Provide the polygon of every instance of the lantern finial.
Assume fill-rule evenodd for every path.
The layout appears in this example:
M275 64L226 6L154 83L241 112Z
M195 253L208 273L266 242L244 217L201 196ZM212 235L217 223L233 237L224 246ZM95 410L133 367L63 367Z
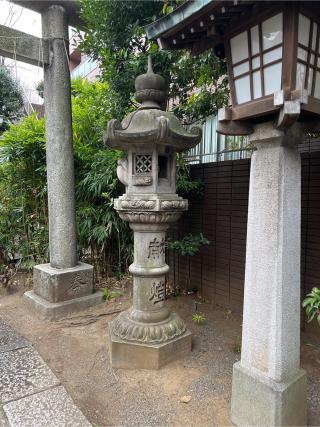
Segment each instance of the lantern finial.
M148 68L147 73L153 73L152 60L152 58L150 54L148 57Z
M135 96L136 99L141 105L139 109L162 109L166 102L167 98L168 89L168 85L164 78L159 75L154 73L152 65L152 59L150 55L148 57L148 66L147 73L141 75L136 78L135 83L135 87L136 91Z

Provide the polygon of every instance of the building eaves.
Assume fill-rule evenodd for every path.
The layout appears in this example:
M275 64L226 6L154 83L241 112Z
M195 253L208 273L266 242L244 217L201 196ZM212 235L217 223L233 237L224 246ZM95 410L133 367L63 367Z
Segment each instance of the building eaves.
M150 24L146 28L146 34L149 39L156 39L160 37L165 34L166 36L172 29L176 29L179 24L184 22L201 11L216 0L193 0L191 1L187 1L177 8L174 11L167 15Z
M235 0L231 1L217 0L196 0L186 2L169 14L147 26L146 31L147 37L157 41L158 45L163 49L188 49L194 54L198 54L209 49L214 49L218 57L222 57L224 53L223 47L225 38L230 36L234 29L239 27L244 19L253 21L255 16L262 8L272 10L279 2L256 1L258 0Z

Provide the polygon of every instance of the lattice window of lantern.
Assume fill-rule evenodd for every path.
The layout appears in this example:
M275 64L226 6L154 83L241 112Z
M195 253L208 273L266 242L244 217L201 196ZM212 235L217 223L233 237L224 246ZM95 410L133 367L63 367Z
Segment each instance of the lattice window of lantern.
M231 56L233 85L234 85L236 96L236 103L241 104L272 94L281 89L282 62L283 50L283 14L280 13L258 24L230 39Z
M143 155L136 154L135 157L135 173L138 174L150 173L152 170L152 155L147 155L143 154Z

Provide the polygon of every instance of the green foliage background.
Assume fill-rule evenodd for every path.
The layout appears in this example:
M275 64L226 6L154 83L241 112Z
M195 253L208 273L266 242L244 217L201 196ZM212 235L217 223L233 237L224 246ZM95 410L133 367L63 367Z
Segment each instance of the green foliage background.
M3 121L0 125L0 136L3 131L7 129L11 121L16 119L21 116L21 110L23 106L23 101L21 88L20 88L18 83L13 79L7 70L4 66L0 66L0 116L2 116Z
M78 230L79 254L82 259L89 257L96 269L97 274L108 274L125 269L131 257L132 245L132 237L126 223L120 220L112 206L112 198L124 193L124 189L116 176L116 166L120 153L114 150L109 150L103 146L102 135L110 115L108 96L108 87L106 83L96 82L91 84L85 81L75 80L72 84L72 100L74 139L74 150L76 181L76 206ZM21 265L30 268L36 263L48 261L48 224L45 149L45 132L44 119L38 120L35 115L26 118L17 125L11 125L0 141L0 263L5 264L18 260Z
M124 189L116 176L116 164L121 153L104 147L102 141L102 135L108 121L112 118L122 119L124 115L137 107L134 97L134 79L146 70L147 56L152 53L154 69L170 81L170 107L177 116L187 124L203 119L228 102L228 90L225 63L214 56L213 52L209 51L197 57L191 57L187 51L160 51L156 43L145 39L144 26L171 10L179 1L165 1L81 0L83 17L86 23L86 37L82 40L81 48L99 62L102 71L101 82L90 83L76 79L72 84L72 99L76 188L76 204L79 250L79 257L94 264L97 275L120 274L129 264L132 254L132 234L127 224L120 219L113 208L112 199L122 194ZM0 141L0 266L14 261L30 269L35 263L48 262L48 225L44 119L38 120L35 115L9 127ZM200 182L190 182L189 169L180 158L178 165L178 192L184 196L201 196L204 185ZM191 247L194 243L190 235L185 246ZM43 90L40 83L37 90Z
M156 19L171 11L171 9L182 1L168 1L88 0L81 0L83 18L86 23L86 35L81 44L81 48L101 64L102 74L102 80L108 82L111 111L113 117L120 119L129 111L136 106L133 96L134 92L134 80L140 74L146 71L147 57L151 53L153 60L154 70L162 75L170 82L170 107L177 116L187 124L201 120L212 114L216 113L218 109L228 103L229 91L226 75L226 64L215 56L212 50L195 57L185 50L173 51L159 50L157 43L146 38L144 27Z

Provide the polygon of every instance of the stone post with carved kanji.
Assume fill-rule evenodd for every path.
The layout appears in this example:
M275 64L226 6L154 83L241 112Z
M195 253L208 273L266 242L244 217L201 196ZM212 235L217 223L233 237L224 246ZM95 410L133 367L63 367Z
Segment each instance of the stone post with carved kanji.
M47 2L42 11L42 20L43 40L47 42L48 50L48 62L44 68L44 95L46 119L46 155L49 225L49 239L50 263L36 265L33 270L33 290L27 291L24 295L25 301L38 316L50 320L56 320L104 301L101 292L94 292L93 283L93 266L78 261L76 232L75 195L73 145L71 102L71 89L68 51L69 47L68 24L68 12L61 4L54 4Z
M127 116L121 123L115 120L110 121L105 136L105 141L108 146L126 151L128 156L119 160L117 172L119 179L126 187L126 193L115 201L115 208L123 220L128 221L134 233L134 261L129 270L133 277L133 306L128 310L121 313L110 325L111 359L113 368L135 368L156 369L186 354L191 348L191 334L180 317L168 309L165 302L165 278L169 268L165 261L165 234L168 227L177 220L187 208L187 201L176 195L176 153L194 147L201 140L201 129L196 127L187 132L173 114L162 110L166 100L168 85L162 77L153 73L150 57L148 72L138 77L135 83L137 101L141 103L139 109Z

